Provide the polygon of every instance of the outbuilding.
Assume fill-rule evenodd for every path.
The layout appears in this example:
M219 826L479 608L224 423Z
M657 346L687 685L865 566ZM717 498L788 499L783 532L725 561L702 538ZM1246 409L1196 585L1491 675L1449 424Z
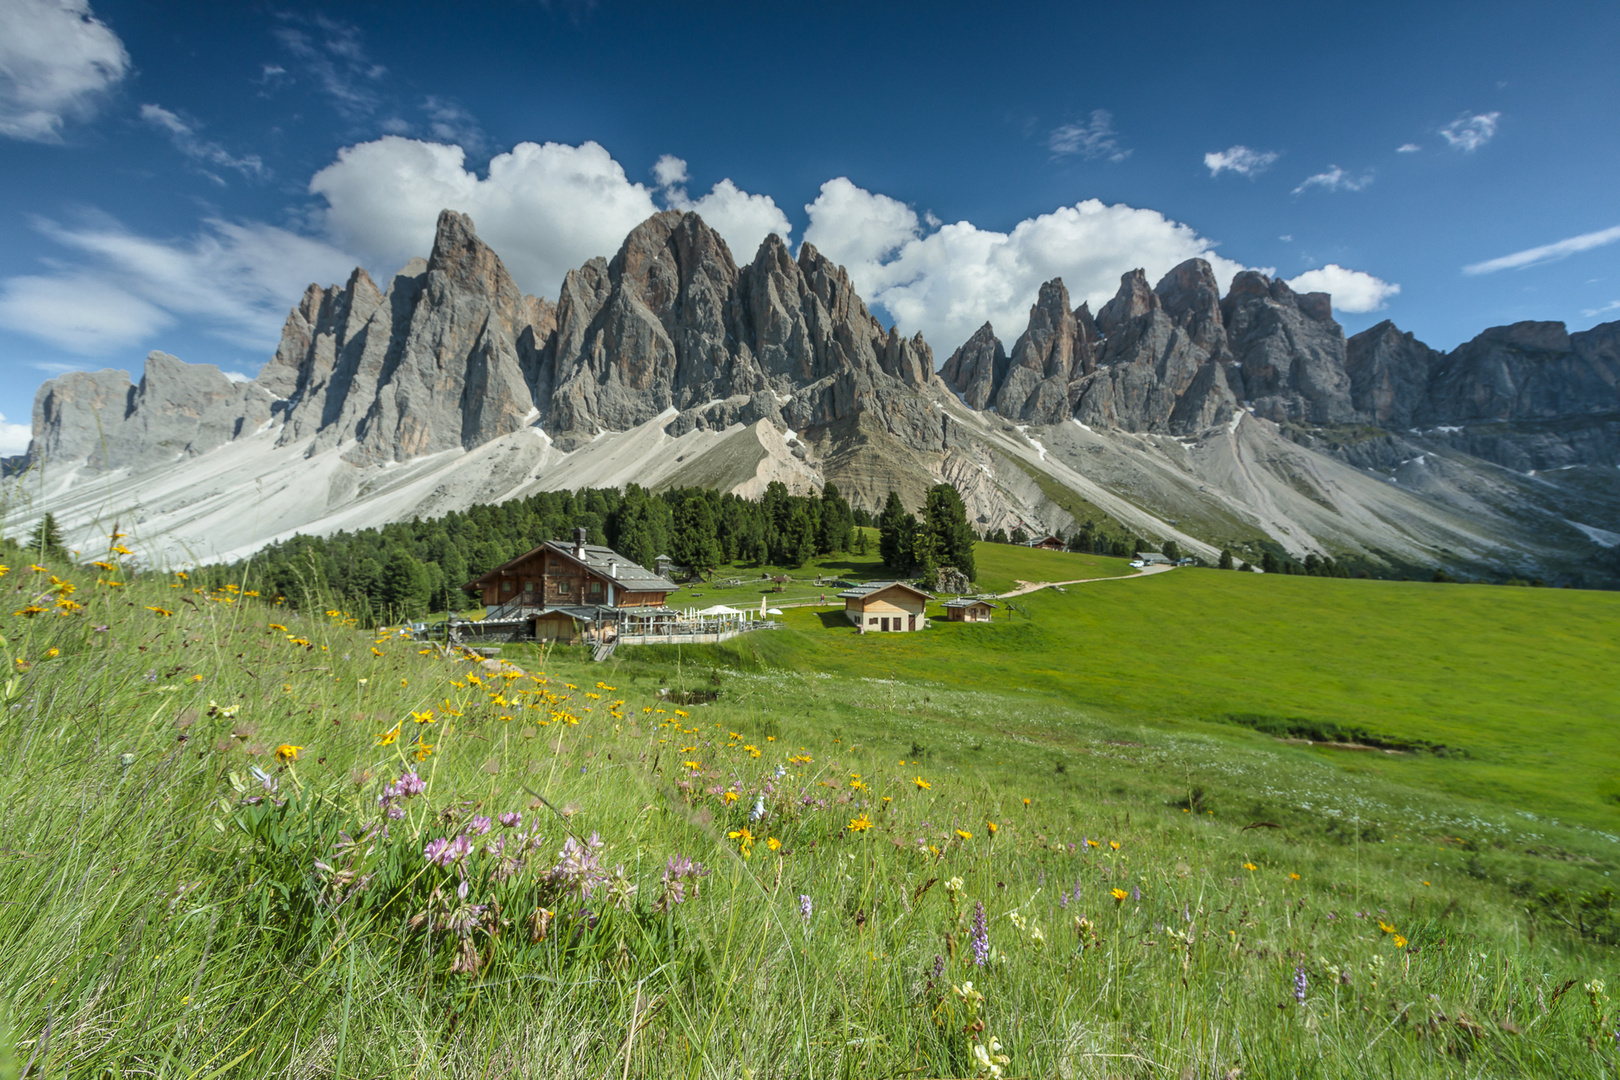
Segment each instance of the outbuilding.
M944 605L948 621L965 622L991 622L993 615L993 607L989 602L975 598L959 598L948 601Z
M846 590L837 595L845 601L846 616L862 633L913 631L926 628L928 624L924 607L931 597L927 592L904 582L890 581L874 581Z

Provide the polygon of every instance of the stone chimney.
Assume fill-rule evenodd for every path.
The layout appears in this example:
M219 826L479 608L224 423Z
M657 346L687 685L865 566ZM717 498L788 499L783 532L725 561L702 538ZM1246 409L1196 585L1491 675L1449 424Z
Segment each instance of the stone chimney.
M584 558L587 535L587 529L583 527L577 527L574 531L574 556L579 559Z

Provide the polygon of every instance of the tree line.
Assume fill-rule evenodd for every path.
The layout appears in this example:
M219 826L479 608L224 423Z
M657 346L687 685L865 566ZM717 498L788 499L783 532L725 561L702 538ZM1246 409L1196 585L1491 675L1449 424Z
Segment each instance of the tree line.
M322 537L298 536L270 545L241 562L199 568L195 576L209 586L231 582L294 605L337 602L364 619L413 618L431 611L462 609L472 601L461 586L550 540L570 540L576 527L585 527L589 544L608 546L650 570L660 555L701 574L731 563L798 567L815 557L857 547L857 524L871 521L865 512L852 509L835 484L827 484L820 494L794 495L781 482L772 482L758 501L702 488L674 489L655 494L633 483L626 488L544 492L498 504L482 504L424 521L419 519Z

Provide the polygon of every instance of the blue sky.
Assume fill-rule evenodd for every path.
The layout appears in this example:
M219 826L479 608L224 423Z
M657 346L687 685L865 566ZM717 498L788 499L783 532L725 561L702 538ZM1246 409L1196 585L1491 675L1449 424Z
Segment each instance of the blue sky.
M1042 279L1062 274L1076 300L1101 301L1135 265L1156 276L1190 254L1210 256L1222 277L1249 266L1331 292L1348 333L1387 317L1438 348L1451 348L1489 325L1525 319L1565 320L1573 329L1620 317L1620 67L1620 4L1010 5L550 3L185 4L127 0L0 0L0 453L21 450L36 385L60 369L139 366L150 348L253 375L273 350L285 312L309 281L338 282L358 263L381 279L426 247L440 206L467 210L528 291L554 297L565 269L613 250L629 227L656 208L696 206L746 261L769 229L811 241L847 266L880 317L927 336L939 362L987 317L1010 344Z

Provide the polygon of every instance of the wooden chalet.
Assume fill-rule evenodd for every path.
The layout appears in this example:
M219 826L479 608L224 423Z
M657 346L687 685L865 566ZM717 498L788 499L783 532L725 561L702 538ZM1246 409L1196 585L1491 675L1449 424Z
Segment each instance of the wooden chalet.
M948 601L944 605L948 621L965 622L992 622L993 607L989 602L974 598L959 598Z
M1054 535L1048 535L1043 537L1030 540L1026 546L1037 549L1052 551L1065 551L1065 545L1062 539Z
M572 643L584 640L608 641L617 637L621 624L640 623L654 611L667 612L666 600L678 586L608 547L586 544L586 529L578 528L571 543L550 540L462 586L466 591L479 593L486 608L485 623L530 623L534 638Z
M839 593L839 598L844 599L846 616L861 632L900 632L924 629L928 624L924 608L931 595L907 583L894 581L879 581L864 584Z

